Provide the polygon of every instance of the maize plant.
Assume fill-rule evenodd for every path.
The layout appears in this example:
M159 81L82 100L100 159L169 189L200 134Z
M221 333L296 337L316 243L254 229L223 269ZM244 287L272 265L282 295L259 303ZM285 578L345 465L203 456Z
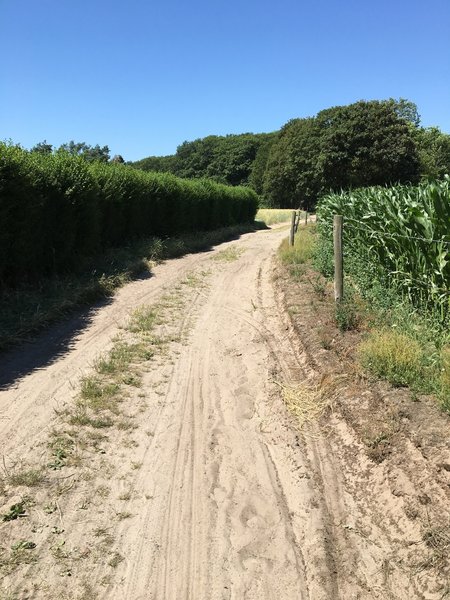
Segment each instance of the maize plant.
M344 244L348 251L348 262L354 256L365 257L381 273L388 274L390 282L404 292L416 306L431 308L443 321L450 312L450 180L447 175L442 181L423 183L417 186L397 185L389 188L373 187L337 194L330 194L322 199L317 209L319 233L330 240L332 235L333 214L339 214L344 216Z

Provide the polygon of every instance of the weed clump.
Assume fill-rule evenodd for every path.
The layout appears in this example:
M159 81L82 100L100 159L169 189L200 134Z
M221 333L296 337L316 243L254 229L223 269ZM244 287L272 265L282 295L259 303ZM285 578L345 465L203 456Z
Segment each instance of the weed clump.
M350 331L356 329L359 322L359 318L355 298L353 293L347 293L341 301L336 303L335 308L335 315L336 323L341 331Z
M378 377L385 379L395 386L406 386L417 387L417 383L424 375L422 350L418 342L405 334L392 330L381 330L370 333L368 337L359 347L359 356L362 365Z

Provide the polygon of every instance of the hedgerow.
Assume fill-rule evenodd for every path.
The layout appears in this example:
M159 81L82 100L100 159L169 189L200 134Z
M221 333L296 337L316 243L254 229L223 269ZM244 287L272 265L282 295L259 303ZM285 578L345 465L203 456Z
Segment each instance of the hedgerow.
M253 221L257 208L257 196L250 188L230 187L207 180L183 180L167 173L146 173L121 164L88 163L82 158L61 151L47 156L0 142L0 283L10 285L25 280L34 280L43 275L72 271L79 260L91 256L111 246L119 246L143 236L165 237L187 232L207 230Z

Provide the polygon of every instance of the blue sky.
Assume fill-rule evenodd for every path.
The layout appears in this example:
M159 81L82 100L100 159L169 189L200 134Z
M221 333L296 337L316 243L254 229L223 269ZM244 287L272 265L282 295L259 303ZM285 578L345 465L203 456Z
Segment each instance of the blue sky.
M27 148L44 139L56 145L72 140L109 146L112 154L121 154L127 160L174 153L179 143L212 134L274 131L291 118L315 115L320 109L361 100L404 97L417 103L424 126L436 125L450 134L450 0L276 0L189 0L167 0L159 2L139 0L0 0L0 32L3 54L0 82L0 139L11 139Z

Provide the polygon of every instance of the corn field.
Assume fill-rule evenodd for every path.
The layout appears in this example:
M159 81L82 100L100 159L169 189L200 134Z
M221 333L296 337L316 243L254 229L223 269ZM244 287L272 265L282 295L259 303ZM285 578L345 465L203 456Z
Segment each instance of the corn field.
M331 194L323 198L317 207L318 230L326 239L331 239L334 214L344 215L344 245L347 250L347 263L354 257L362 258L376 268L380 274L387 274L389 281L407 295L415 306L426 307L437 313L441 320L445 320L450 312L450 180L447 175L442 181L410 186L399 185L387 188L375 187L337 194Z

